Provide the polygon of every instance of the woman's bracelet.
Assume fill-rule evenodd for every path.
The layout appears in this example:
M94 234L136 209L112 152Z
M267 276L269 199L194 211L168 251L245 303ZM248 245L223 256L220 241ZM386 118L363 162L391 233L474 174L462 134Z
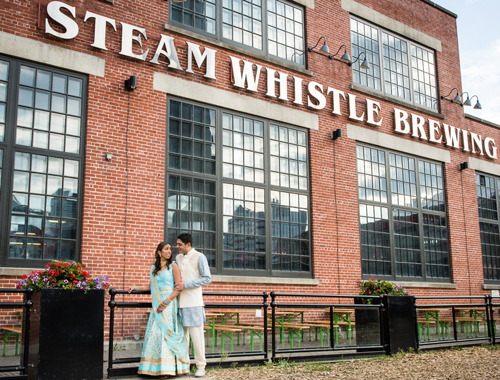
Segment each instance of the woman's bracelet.
M168 296L167 299L162 301L161 304L162 305L165 307L171 302Z

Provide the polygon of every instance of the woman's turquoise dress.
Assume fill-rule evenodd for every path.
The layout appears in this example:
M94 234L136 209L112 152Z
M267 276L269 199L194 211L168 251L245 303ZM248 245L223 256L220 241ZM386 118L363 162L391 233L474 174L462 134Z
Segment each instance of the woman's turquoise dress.
M174 290L174 284L173 267L177 263L172 263L168 269L164 269L153 276L154 264L151 268L151 286L152 308L147 326L138 374L156 376L185 374L189 372L189 358L182 324L178 318L178 305L177 298L170 302L161 313L155 312L161 301L166 299Z

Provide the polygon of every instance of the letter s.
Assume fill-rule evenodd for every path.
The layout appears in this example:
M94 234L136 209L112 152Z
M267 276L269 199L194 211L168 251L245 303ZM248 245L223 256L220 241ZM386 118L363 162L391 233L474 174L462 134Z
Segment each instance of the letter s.
M46 33L51 34L57 37L64 39L71 39L75 38L78 34L79 30L77 23L72 19L63 13L61 12L61 8L67 9L75 19L76 16L75 7L72 7L64 3L58 1L54 1L47 5L47 13L50 18L58 23L66 29L66 33L60 33L56 31L50 26L48 18L45 21L45 25Z

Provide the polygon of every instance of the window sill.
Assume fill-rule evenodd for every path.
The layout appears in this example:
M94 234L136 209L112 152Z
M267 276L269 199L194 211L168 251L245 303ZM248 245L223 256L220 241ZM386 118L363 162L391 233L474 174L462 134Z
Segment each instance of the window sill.
M457 284L449 283L444 283L436 282L438 283L426 282L412 282L398 281L394 281L396 284L405 288L431 288L452 289L456 289L458 288Z
M251 57L276 65L310 76L314 75L312 71L275 59L271 58L265 56L227 43L193 32L184 29L179 27L168 24L164 24L164 30L174 32L180 34L214 45L218 46L225 49L232 50L238 53Z
M438 112L425 108L401 101L395 98L387 96L371 90L362 86L354 83L350 85L350 89L353 90L387 101L407 108L413 109L420 112L428 114L440 119L445 119L445 116Z
M500 284L483 284L483 289L486 290L500 290Z
M269 284L292 285L300 285L319 286L319 279L291 278L269 277L236 276L232 276L212 275L212 283L240 283L263 284Z
M33 271L39 270L43 270L43 268L29 268L9 267L0 267L0 276L12 276L16 277L21 276L24 274L29 274Z

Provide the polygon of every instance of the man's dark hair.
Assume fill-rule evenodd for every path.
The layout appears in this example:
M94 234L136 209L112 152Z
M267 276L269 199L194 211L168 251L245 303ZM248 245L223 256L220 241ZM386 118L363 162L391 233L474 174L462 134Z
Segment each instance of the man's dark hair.
M186 244L190 243L192 247L193 242L192 235L188 233L180 233L182 234L178 235L177 239L181 240L184 244Z

